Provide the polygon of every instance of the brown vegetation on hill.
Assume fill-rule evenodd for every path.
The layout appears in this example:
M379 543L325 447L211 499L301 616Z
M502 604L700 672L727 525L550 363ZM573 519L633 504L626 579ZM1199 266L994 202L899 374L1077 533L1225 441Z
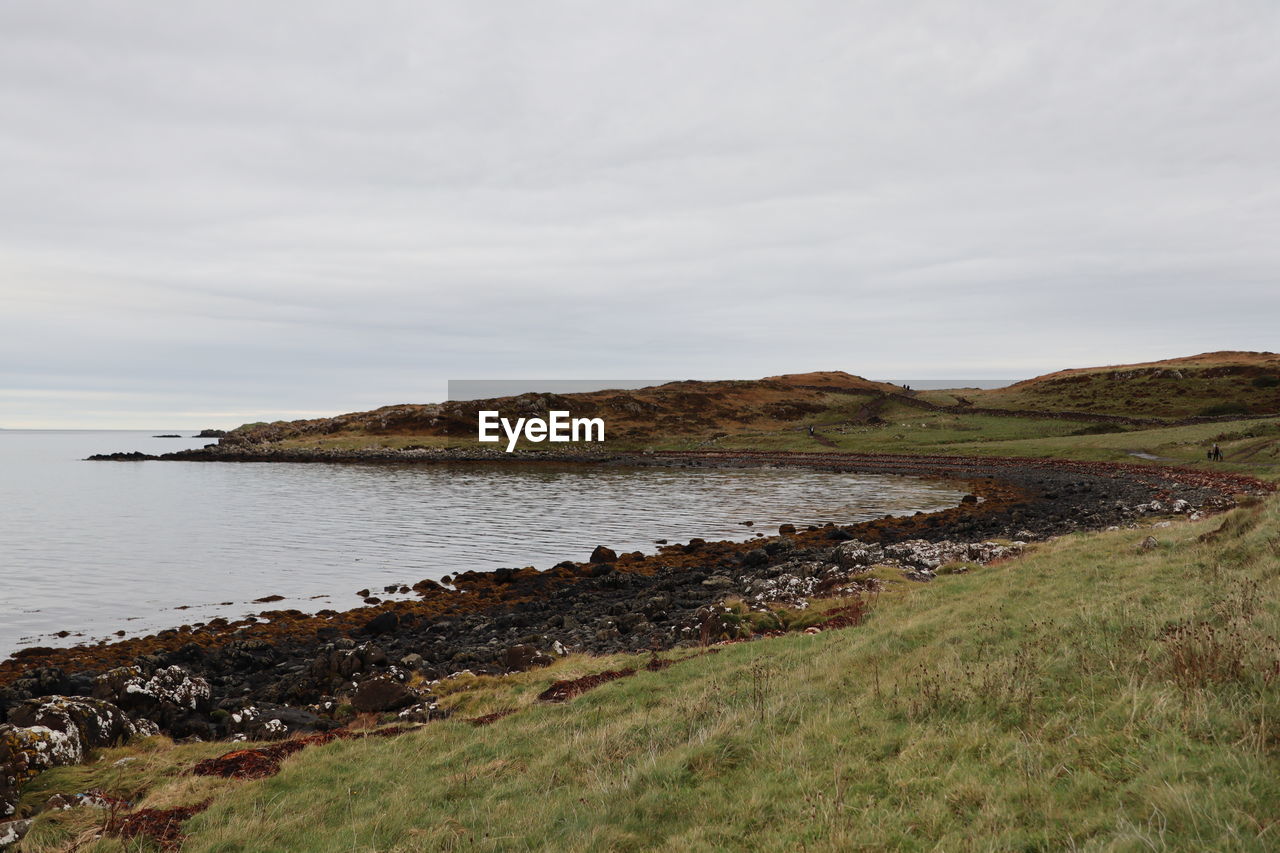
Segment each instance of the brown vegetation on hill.
M1158 368L1170 369L1251 366L1269 369L1273 372L1280 369L1280 354L1271 352L1237 351L1217 351L1188 356L1139 363L1063 369L1017 383L1013 387L1027 386L1071 375L1092 374L1131 371Z
M1060 370L998 389L965 392L976 405L994 408L1026 410L1065 410L1104 414L1150 416L1166 418L1270 414L1280 411L1280 354L1265 352L1221 351L1145 363Z
M551 410L570 411L574 417L604 418L610 442L638 442L686 437L710 438L752 431L799 430L839 409L839 421L866 422L887 404L938 409L930 397L840 371L777 375L757 380L681 381L634 390L610 390L570 394L532 393L493 399L422 404L403 404L327 418L243 425L220 440L225 449L271 444L322 446L364 437L397 438L390 446L411 450L417 437L427 444L449 441L468 443L475 441L479 410L496 410L505 418L545 418ZM1147 425L1198 418L1264 415L1280 412L1280 354L1226 351L1138 364L1061 370L995 390L966 389L956 405L939 409L959 413L1032 417L1124 418Z
M840 394L843 401L851 394L876 395L901 389L837 371L787 375L747 381L683 381L634 390L609 390L574 394L528 393L513 397L432 404L403 404L328 418L245 425L221 440L227 446L349 435L402 435L475 439L479 410L498 410L506 418L545 417L550 410L570 411L575 417L605 417L611 439L633 439L661 435L698 435L713 431L773 428L802 421L831 407L830 394Z

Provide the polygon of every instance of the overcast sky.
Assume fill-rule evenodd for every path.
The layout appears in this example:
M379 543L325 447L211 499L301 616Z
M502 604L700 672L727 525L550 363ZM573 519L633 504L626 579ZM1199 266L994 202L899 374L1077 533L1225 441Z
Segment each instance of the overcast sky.
M1144 360L1218 349L1280 349L1280 2L1206 2L655 2L68 2L4 0L0 15L0 426L206 427L443 399L448 378L741 378L826 368L880 377L1022 377L1063 367Z

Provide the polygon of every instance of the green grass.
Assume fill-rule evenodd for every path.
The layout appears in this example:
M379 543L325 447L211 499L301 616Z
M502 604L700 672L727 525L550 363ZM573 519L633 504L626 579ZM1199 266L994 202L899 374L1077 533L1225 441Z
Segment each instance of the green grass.
M1066 436L1087 424L1083 423L1030 418L936 413L904 407L891 407L883 416L887 423L876 425L843 424L835 419L816 420L818 434L832 442L834 446L823 445L808 435L807 426L781 431L740 433L718 440L717 447L744 449L917 453L944 453L956 445L979 444L1029 438Z
M911 586L911 596L882 596L861 628L733 645L662 671L613 682L561 706L538 705L533 697L553 679L643 662L643 658L567 659L550 671L457 681L444 698L468 714L519 706L524 711L483 729L450 720L396 739L338 743L303 751L268 781L220 783L212 808L190 822L189 851L596 850L1274 850L1280 842L1280 522L1280 501L1274 500L1221 517L1158 528L1075 535L1040 545L1023 558ZM91 787L99 764L46 773L40 791ZM40 819L31 850L49 850L66 840L53 817ZM166 770L148 796L171 802L189 781ZM170 747L169 753L193 763L210 745ZM1150 532L1161 541L1156 550L1141 554L1136 545ZM77 849L121 850L120 842L106 841ZM1222 525L1212 542L1198 537Z
M1143 429L1122 428L1117 431L1093 430L1088 422L977 415L953 415L900 408L889 413L891 420L883 425L865 426L819 423L819 434L832 444L824 444L809 436L805 427L771 432L748 432L723 437L713 442L685 439L652 444L659 449L747 449L808 452L868 452L1056 458L1131 462L1161 461L1165 464L1206 464L1206 450L1217 440L1227 457L1213 469L1224 470L1280 478L1280 419L1246 420ZM1144 460L1133 452L1152 454L1162 460Z
M1017 439L993 443L958 443L951 448L954 453L980 453L985 455L1030 456L1141 462L1130 453L1136 451L1162 457L1166 464L1206 464L1206 450L1217 440L1226 455L1223 462L1213 464L1214 469L1270 476L1280 475L1280 420L1246 420L1140 430L1117 433Z

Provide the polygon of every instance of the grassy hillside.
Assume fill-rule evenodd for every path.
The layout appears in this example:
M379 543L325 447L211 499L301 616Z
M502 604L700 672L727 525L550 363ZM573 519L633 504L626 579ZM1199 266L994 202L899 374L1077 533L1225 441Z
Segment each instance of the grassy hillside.
M915 849L1274 850L1280 825L1280 507L1275 499L1218 517L1143 530L1075 535L1037 546L1024 558L918 584L902 582L872 602L869 619L858 627L732 645L661 670L613 681L562 705L533 698L555 679L643 664L645 660L566 658L552 668L500 678L458 679L445 688L444 702L459 709L454 718L396 738L314 746L288 759L280 775L261 781L196 780L182 771L219 747L155 742L105 753L96 764L42 774L27 795L33 803L55 792L103 787L164 807L213 799L210 809L189 822L186 851ZM137 850L139 842L93 838L104 816L82 809L42 815L24 849L59 850ZM460 718L511 707L520 711L482 728ZM1154 551L1137 548L1148 532L1160 540Z
M1020 382L1006 388L963 392L963 396L978 406L1018 409L1059 410L1175 418L1240 414L1267 414L1280 412L1280 355L1267 352L1217 352L1148 363L1064 370Z

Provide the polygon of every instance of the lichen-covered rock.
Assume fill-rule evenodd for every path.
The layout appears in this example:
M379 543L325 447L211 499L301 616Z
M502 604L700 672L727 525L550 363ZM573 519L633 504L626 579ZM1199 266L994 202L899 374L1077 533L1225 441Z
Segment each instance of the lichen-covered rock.
M83 760L85 749L78 729L71 725L68 731L59 731L43 726L21 727L0 723L0 818L12 816L15 812L21 786L41 772L50 768L78 763Z
M19 820L0 823L0 850L15 844L23 838L33 824L33 820Z
M194 711L207 710L211 695L210 687L204 679L192 676L180 667L171 666L157 671L148 681L140 685L130 685L127 689L158 701Z
M885 557L905 567L933 571L948 562L964 561L986 563L1019 555L1024 549L1024 542L1015 542L1007 546L992 542L963 543L950 541L931 542L924 540L910 540L885 546L883 552Z
M27 700L10 709L9 722L18 727L42 726L65 733L74 727L78 731L82 744L87 749L118 744L136 736L155 733L154 724L144 723L141 727L128 717L122 709L104 700L80 697L49 696L39 699Z
M883 550L878 544L855 541L851 541L841 545L834 549L832 556L834 560L841 568L852 569L871 566L883 558Z
M206 679L192 676L179 666L174 665L157 669L148 676L142 667L134 666L112 669L97 678L93 693L95 698L106 700L122 708L133 717L151 720L174 736L208 733L208 725L204 718L210 708L212 692Z
M9 710L10 723L0 724L0 818L14 814L21 786L43 770L82 762L88 750L120 743L135 736L152 734L158 731L153 723L132 721L119 707L105 701L79 697L50 696L39 699L25 700Z
M784 573L772 578L762 578L752 583L749 589L751 602L755 604L778 602L800 609L807 607L807 599L814 595L820 582L817 577L801 577L795 574Z

